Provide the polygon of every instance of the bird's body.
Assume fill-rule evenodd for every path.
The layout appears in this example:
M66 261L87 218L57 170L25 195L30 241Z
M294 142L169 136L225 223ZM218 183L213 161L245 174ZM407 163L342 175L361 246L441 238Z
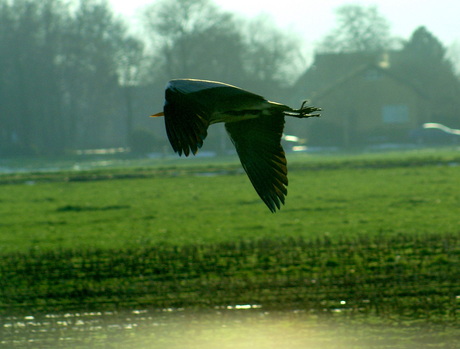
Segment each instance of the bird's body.
M189 79L177 79L169 82L166 86L164 112L152 116L165 116L166 131L170 142L175 152L187 156L191 153L196 154L207 135L207 129L211 124L223 122L240 158L241 163L258 194L273 213L280 208L280 203L284 203L284 198L287 193L287 171L285 154L280 143L284 126L284 116L291 116L303 118L319 115L311 113L321 109L303 105L297 110L282 104L266 100L261 96L227 84L212 81Z

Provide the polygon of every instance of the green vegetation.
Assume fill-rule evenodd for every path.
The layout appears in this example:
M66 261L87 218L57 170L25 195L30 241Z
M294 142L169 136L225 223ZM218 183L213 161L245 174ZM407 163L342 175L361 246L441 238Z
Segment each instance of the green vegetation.
M392 236L396 234L459 233L460 219L458 215L460 178L460 156L450 152L441 154L409 155L360 155L346 158L293 156L289 158L289 192L286 205L278 214L270 214L258 197L240 166L234 159L222 164L209 160L202 165L182 159L183 167L176 161L165 167L157 166L73 172L18 174L1 176L0 204L0 253L61 248L83 249L88 248L114 249L149 244L168 243L173 245L212 243L260 238L301 237L308 239L326 236L352 238L359 235L379 235Z
M0 306L2 310L81 308L111 309L115 306L210 308L235 304L260 304L266 309L301 309L320 314L373 315L391 319L420 319L437 322L456 322L458 313L460 245L459 240L460 175L459 156L451 151L439 154L364 155L345 158L310 158L300 155L291 158L289 194L286 206L278 214L271 214L261 202L234 160L221 164L209 160L203 164L189 163L183 166L121 168L80 172L40 173L5 175L1 177L0 206L1 223Z
M351 316L374 314L384 317L396 316L437 321L455 321L456 315L459 276L457 267L460 257L459 235L436 234L422 237L412 236L343 238L334 240L325 238L306 241L302 238L294 238L274 240L265 239L214 244L177 246L167 245L109 250L76 250L34 251L3 256L0 272L2 276L0 298L2 307L33 307L41 309L101 309L117 307L210 308L239 304L256 304L268 309L301 309L319 313L341 313Z

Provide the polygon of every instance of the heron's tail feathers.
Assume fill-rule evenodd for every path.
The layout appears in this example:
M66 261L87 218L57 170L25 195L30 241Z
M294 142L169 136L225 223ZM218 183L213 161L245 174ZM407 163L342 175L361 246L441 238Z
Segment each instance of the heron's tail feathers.
M306 105L307 101L305 99L299 109L291 109L283 113L287 116L291 116L299 118L318 117L320 116L320 113L314 113L320 111L323 109L317 107L309 106Z

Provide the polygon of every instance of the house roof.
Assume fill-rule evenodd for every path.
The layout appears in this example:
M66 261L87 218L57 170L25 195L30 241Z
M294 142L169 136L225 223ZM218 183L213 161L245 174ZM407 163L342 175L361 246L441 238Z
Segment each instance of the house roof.
M316 100L324 97L331 92L341 87L349 82L354 79L362 75L371 70L376 71L380 74L386 76L392 80L396 81L397 83L405 86L409 89L414 91L420 98L425 99L427 98L424 93L411 84L406 80L400 77L395 74L389 69L381 67L375 64L366 64L358 67L348 74L341 77L334 82L330 85L324 87L323 89L315 91L310 97Z
M393 72L392 67L400 63L404 58L403 54L399 51L391 51L375 53L364 52L346 53L338 53L316 54L314 64L300 77L294 87L293 96L295 100L305 98L305 93L309 99L321 97L335 89L369 69L376 69L383 74L415 91L421 98L427 98L423 93L409 82Z

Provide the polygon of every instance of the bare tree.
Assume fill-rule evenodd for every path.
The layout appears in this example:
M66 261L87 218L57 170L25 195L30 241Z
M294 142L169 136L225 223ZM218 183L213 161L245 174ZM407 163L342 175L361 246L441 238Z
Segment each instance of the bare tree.
M377 6L371 6L367 7L359 5L343 5L336 10L337 21L337 25L320 43L318 47L318 51L325 52L349 52L372 51L377 51L389 48L392 43L390 35L390 27L389 23L378 11Z
M144 54L144 43L136 38L132 37L128 37L124 39L123 45L123 49L119 50L117 60L119 82L123 91L126 104L126 115L125 120L127 144L130 144L133 131L134 115L134 96L133 89L141 83L141 76L144 66L145 57Z
M178 77L196 77L231 82L269 95L290 83L304 66L299 43L301 40L293 34L280 30L273 25L270 18L262 16L250 21L236 18L230 13L221 10L209 0L163 0L148 8L144 15L145 22L156 56L152 61L163 80Z
M244 57L245 68L252 80L263 86L261 93L268 95L273 93L281 87L286 87L292 84L298 76L299 72L306 68L304 66L305 61L301 51L302 43L301 39L293 33L287 32L280 30L273 25L270 17L264 16L260 16L252 20L241 26L244 29L243 34L245 46ZM251 86L251 88L257 88L257 86Z
M117 119L119 121L121 93L119 89L119 74L117 58L121 56L119 52L123 46L126 33L126 28L122 22L114 16L106 1L98 0L82 0L74 13L71 21L67 26L67 35L65 45L65 59L63 64L65 92L72 97L66 105L68 111L72 116L70 120L69 136L77 147L86 147L107 146L111 141L109 137L113 133Z
M155 54L154 64L157 71L160 70L160 76L169 78L178 77L200 77L228 79L233 69L237 67L241 61L239 55L241 51L241 44L240 35L236 28L232 14L222 11L209 0L163 0L149 7L144 14L144 19Z

